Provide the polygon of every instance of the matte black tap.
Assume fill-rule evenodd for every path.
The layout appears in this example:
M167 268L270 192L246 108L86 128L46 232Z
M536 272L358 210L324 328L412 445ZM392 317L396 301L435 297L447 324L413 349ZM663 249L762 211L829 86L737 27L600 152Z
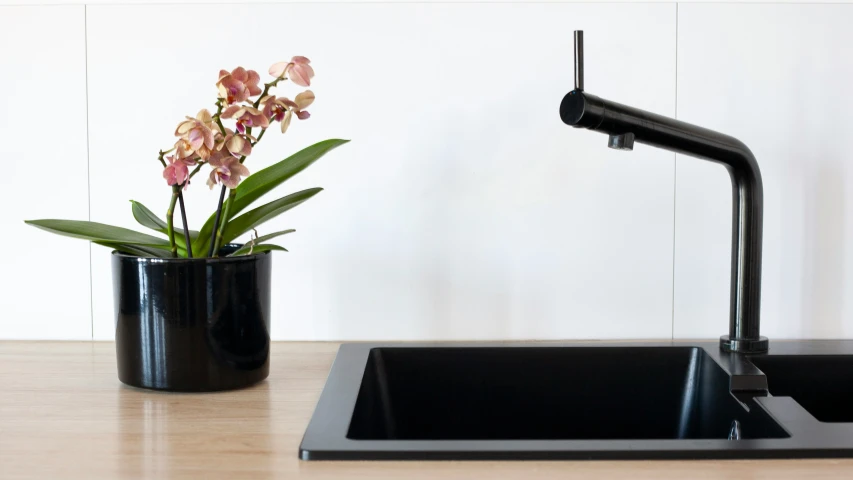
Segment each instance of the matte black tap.
M723 164L730 174L732 185L732 241L729 334L721 337L720 348L725 351L741 353L758 353L768 351L768 339L759 335L760 314L762 235L763 211L763 189L760 171L754 156L744 143L728 135L600 98L585 92L583 81L583 31L575 31L575 89L564 97L560 106L560 116L563 122L577 128L585 128L609 135L608 147L632 151L634 142L641 143Z

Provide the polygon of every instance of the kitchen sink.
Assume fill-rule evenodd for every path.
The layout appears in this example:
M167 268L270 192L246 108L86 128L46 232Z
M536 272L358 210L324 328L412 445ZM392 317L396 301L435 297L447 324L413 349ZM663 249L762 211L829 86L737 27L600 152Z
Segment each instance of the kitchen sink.
M763 410L748 412L730 392L728 374L701 349L695 347L527 348L376 348L370 350L347 436L351 439L393 440L616 439L727 439L733 421L739 420L742 433L749 438L783 438L788 436Z
M701 342L597 345L515 344L342 344L300 447L300 457L305 460L456 459L660 459L853 457L853 342L776 342L767 354L752 356L722 352L716 342Z

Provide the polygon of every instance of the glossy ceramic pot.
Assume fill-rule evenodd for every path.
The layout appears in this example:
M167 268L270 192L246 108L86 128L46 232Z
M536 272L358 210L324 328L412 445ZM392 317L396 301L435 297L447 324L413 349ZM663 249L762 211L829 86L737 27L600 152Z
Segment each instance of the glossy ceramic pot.
M269 371L270 334L271 254L267 252L246 256L197 259L167 259L139 257L113 252L112 257L114 296L116 315L116 348L119 380L128 385L151 389L192 392L225 390L245 387L265 379ZM221 253L226 254L239 246L227 245Z

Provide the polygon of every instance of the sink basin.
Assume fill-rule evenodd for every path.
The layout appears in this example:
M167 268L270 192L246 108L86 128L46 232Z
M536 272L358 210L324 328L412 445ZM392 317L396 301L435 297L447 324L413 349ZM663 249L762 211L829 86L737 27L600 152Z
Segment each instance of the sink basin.
M446 344L346 344L341 346L300 447L299 455L303 460L512 459L665 459L853 457L853 420L847 407L852 404L853 342L824 341L816 342L777 342L768 354L752 357L721 352L717 342L612 345Z
M360 440L494 440L617 439L727 439L734 419L739 421L742 438L785 438L788 434L761 409L750 412L729 392L729 376L703 349L695 347L467 348L446 347L442 348L375 348L370 350L346 438Z
M556 459L672 459L853 457L853 341L818 341L776 342L767 354L751 356L722 352L717 342L603 345L457 344L344 344L340 348L298 452L303 460Z
M842 355L779 355L750 357L751 362L766 375L770 394L777 396L791 397L796 401L820 422L853 422L853 357Z

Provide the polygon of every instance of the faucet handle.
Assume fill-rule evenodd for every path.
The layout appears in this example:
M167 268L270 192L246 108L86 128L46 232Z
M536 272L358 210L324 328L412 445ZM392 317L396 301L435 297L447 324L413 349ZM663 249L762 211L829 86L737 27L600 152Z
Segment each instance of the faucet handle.
M583 46L583 30L574 30L574 86L576 91L583 91L584 87L584 69Z

